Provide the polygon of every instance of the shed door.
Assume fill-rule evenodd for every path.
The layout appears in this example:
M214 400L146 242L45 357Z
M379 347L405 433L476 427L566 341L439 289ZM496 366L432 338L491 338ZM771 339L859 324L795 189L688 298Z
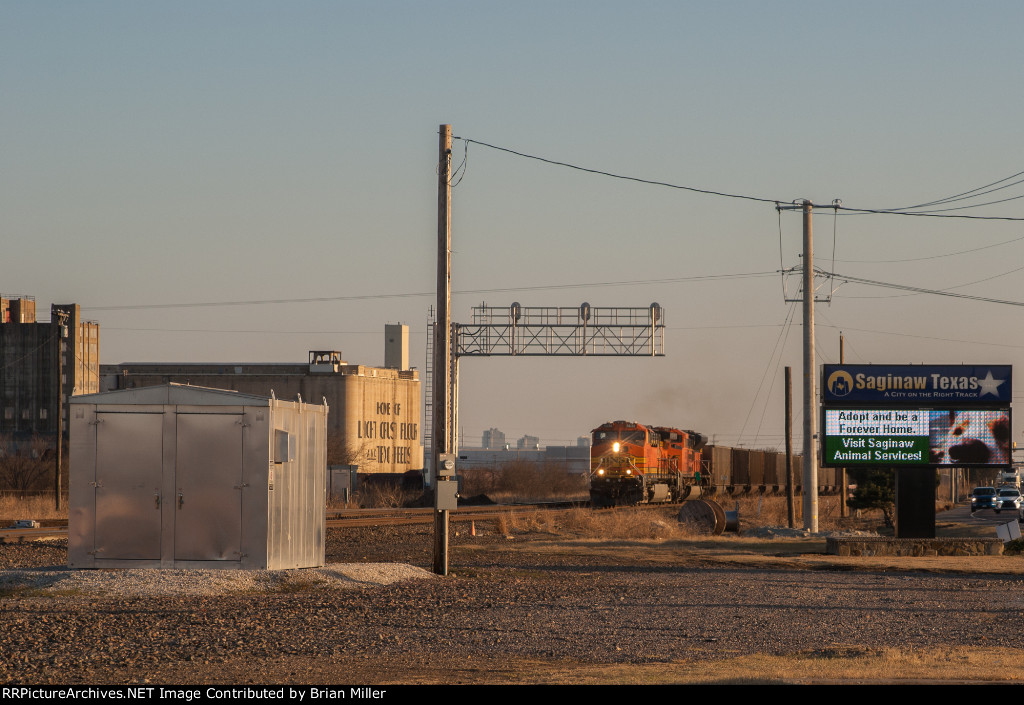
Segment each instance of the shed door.
M162 413L97 413L96 417L95 542L96 557L104 559L161 559Z
M238 561L241 557L242 458L243 415L239 414L193 414L179 413L176 417L176 433L175 560L221 560Z

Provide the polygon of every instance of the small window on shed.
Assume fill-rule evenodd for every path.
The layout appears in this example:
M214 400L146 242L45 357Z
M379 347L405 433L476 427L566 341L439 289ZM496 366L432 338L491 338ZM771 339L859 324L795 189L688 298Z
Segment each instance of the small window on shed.
M295 436L282 429L275 429L274 460L275 463L282 463L293 462L295 459Z

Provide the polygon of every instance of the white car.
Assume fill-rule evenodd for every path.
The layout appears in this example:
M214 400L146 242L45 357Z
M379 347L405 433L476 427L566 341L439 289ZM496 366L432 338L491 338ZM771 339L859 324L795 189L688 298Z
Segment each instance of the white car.
M1005 509L1020 513L1022 502L1022 497L1020 491L1015 488L1000 488L995 499L994 511L998 513Z

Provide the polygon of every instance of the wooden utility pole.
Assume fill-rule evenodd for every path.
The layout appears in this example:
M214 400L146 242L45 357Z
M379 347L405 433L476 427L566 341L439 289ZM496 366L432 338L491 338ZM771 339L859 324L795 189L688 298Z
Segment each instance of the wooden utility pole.
M441 496L441 482L458 482L454 478L441 480L442 456L452 452L450 440L451 434L451 350L451 189L452 125L440 125L439 135L438 183L437 299L437 319L434 327L435 337L433 368L433 459L435 506L433 572L439 575L448 575L449 510L437 508L437 498Z
M793 462L792 423L792 368L788 366L785 369L785 432L786 454L786 468L788 523L789 528L796 528L795 503L795 478Z
M840 517L847 517L849 514L849 509L847 506L847 487L848 487L845 467L838 469L839 478L840 498ZM845 362L844 349L844 336L840 331L839 348L839 361L841 365Z
M60 513L62 488L61 477L63 439L64 431L63 415L64 407L64 389L63 385L64 369L64 343L68 314L64 311L51 307L51 321L54 325L56 376L57 374L57 423L54 484L55 510Z
M814 344L814 281L812 231L812 201L804 200L802 204L803 218L803 330L804 335L803 366L804 413L803 464L803 527L813 532L818 532L818 490L816 440L817 415L816 404L816 376Z

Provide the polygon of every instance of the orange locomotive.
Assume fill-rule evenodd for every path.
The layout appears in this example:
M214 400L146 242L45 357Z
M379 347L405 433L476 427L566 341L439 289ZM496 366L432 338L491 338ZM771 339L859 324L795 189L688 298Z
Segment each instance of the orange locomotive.
M693 431L662 427L653 427L625 421L616 421L603 424L592 432L591 460L591 498L593 506L678 501L686 498L693 486L701 484L701 449L706 443L706 437Z

